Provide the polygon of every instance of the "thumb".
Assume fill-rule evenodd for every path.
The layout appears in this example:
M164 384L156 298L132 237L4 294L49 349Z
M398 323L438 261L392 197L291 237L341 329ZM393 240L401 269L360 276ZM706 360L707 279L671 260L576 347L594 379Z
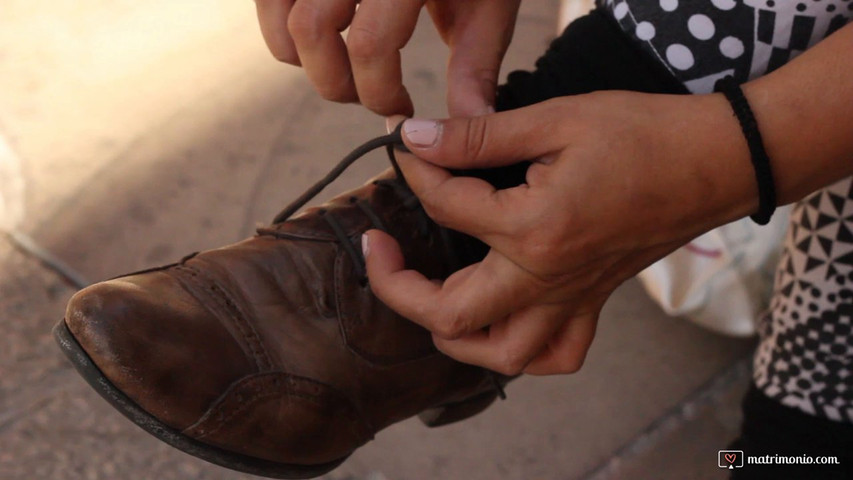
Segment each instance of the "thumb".
M402 131L404 142L411 152L420 158L441 167L463 169L505 166L537 158L563 149L567 142L559 132L559 119L551 107L546 103L509 111L469 118L460 117L442 120L410 119L403 122Z

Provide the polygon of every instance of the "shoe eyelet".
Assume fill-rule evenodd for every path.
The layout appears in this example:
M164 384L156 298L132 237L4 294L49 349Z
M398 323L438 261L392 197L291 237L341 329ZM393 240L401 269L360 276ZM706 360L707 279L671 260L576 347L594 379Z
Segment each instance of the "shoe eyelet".
M348 198L350 204L354 204L358 201L357 197L353 196L350 196L349 199Z

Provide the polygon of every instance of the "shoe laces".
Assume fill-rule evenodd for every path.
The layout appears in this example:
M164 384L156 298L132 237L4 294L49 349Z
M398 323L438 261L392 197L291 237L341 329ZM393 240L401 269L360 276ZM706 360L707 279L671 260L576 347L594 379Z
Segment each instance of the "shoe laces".
M395 155L395 151L410 153L402 139L402 122L394 131L386 135L374 138L357 147L348 154L323 177L277 214L273 220L274 225L284 223L342 174L350 166L365 155L379 148L385 147L388 158L395 173L393 178L377 180L372 183L378 187L393 189L406 209L419 211L417 229L421 236L428 236L432 222L427 215L418 199L407 183ZM318 213L330 227L352 262L361 286L366 286L368 282L364 257L350 239L340 221L330 210L320 209ZM351 196L348 200L360 209L376 229L389 233L380 216L367 201ZM436 224L452 271L459 270L463 266L453 247L449 230ZM491 386L501 400L505 399L506 395L499 375L488 369L484 369L488 374ZM278 232L274 229L260 227L257 234L278 236Z
M376 180L372 183L378 187L392 189L398 197L402 199L402 204L406 209L419 211L416 227L419 235L423 237L428 236L433 222L429 219L420 202L408 185L396 159L395 151L409 152L402 140L401 123L393 132L370 140L351 151L323 177L277 214L273 221L274 225L284 223L335 180L350 166L365 155L378 148L385 147L388 158L395 173L393 178ZM361 285L366 286L368 282L364 257L348 236L341 222L334 213L326 209L321 209L316 212L330 227L345 251L351 259L357 276ZM361 210L374 228L390 233L386 226L371 204L363 199L352 196L348 200ZM453 272L462 266L452 246L449 230L438 225L438 230ZM275 229L261 228L257 233L276 235Z

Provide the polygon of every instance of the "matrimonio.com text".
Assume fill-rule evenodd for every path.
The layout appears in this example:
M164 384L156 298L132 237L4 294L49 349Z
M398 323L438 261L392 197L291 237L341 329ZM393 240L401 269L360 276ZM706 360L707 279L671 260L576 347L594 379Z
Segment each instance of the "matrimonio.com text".
M746 465L840 465L840 459L836 456L792 455L780 455L776 454L760 455L744 455L744 452L740 450L720 450L718 453L718 467L721 468L731 469L742 468Z
M762 455L760 456L746 455L746 464L771 465L784 465L788 464L793 465L840 465L838 457L832 456L820 456L802 455L796 456L774 455Z

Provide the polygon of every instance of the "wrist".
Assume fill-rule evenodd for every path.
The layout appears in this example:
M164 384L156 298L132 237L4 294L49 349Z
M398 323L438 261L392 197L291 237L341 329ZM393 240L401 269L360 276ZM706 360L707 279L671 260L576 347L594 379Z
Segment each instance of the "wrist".
M798 200L814 191L853 174L853 137L850 120L853 116L853 82L849 81L853 66L850 43L853 38L853 26L848 25L774 72L744 84L743 90L751 106L762 133L776 179L777 193L780 204Z
M654 128L667 129L665 147L666 159L681 170L681 181L676 180L674 186L682 191L684 203L681 207L687 216L682 221L696 223L698 232L703 232L712 228L755 213L758 207L758 190L749 149L737 119L729 103L721 93L711 95L667 96L660 106L666 109L666 113L660 113L667 121L657 123Z
M801 86L790 85L784 75L778 76L771 75L745 84L742 89L753 110L758 126L761 131L774 174L779 205L796 201L819 189L851 174L850 152L853 145L849 142L849 118L834 119L828 114L833 108L815 105L828 101L833 102L831 98L815 98L814 91L807 95L803 95ZM839 124L848 131L845 135L840 136L832 134Z

